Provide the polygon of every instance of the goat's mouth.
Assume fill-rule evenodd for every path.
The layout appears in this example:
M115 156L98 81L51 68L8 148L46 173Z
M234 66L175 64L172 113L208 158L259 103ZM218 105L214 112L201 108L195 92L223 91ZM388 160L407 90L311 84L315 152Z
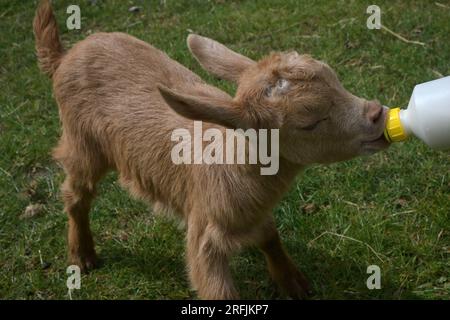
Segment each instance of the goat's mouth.
M384 130L383 130L380 135L373 139L369 140L362 141L361 145L363 149L368 150L376 151L384 149L386 149L390 144L386 139L384 135Z
M379 130L381 130L373 139L373 137L366 140L363 140L361 143L362 148L366 150L371 150L376 151L381 150L387 148L390 144L386 139L384 135L384 130L387 118L388 108L384 107L383 106L383 111L381 117L381 126Z
M385 137L384 132L382 134L375 139L368 141L363 142L366 144L382 143L386 143L388 146L389 144Z

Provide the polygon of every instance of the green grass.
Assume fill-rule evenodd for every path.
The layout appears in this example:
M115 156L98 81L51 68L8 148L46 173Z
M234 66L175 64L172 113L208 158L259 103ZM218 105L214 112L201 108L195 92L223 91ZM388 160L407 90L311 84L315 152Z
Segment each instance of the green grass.
M311 280L315 290L314 299L450 299L450 153L432 151L419 141L410 141L373 156L332 165L311 167L300 176L297 184L275 210L276 220L285 245L295 261ZM98 31L124 31L155 45L208 81L231 93L234 86L205 74L189 54L185 42L189 30L219 40L233 49L256 59L273 50L297 50L328 62L337 72L346 87L359 96L378 99L386 105L405 106L415 84L436 78L437 73L450 75L450 3L440 0L446 7L437 6L434 1L376 1L382 10L382 23L409 39L424 42L426 46L405 43L382 30L367 30L366 25L368 1L167 1L164 7L160 1L145 1L145 8L138 14L128 13L131 5L143 5L144 1L97 1L97 6L85 1L62 0L55 4L63 40L67 47L91 33ZM11 0L0 3L0 299L67 299L66 276L66 220L59 197L59 186L63 178L62 170L54 164L49 154L60 133L57 107L52 97L51 84L37 69L31 25L36 1ZM115 175L109 175L102 183L92 213L92 227L102 267L82 277L82 289L73 293L73 299L173 299L197 298L189 288L184 267L184 233L173 223L151 215L145 205L130 199L115 181ZM262 255L256 249L248 249L232 260L235 280L243 298L272 298L278 296L267 275ZM82 7L82 31L68 31L65 26L66 6L78 2ZM368 290L366 268L373 263L381 267L382 290ZM46 208L40 216L30 219L19 219L29 203L42 203ZM49 266L42 268L40 256Z

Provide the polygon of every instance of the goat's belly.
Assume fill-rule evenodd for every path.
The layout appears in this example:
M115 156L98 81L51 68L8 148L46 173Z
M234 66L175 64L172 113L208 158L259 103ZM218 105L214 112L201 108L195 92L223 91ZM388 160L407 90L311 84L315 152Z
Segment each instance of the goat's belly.
M180 211L175 209L169 202L169 200L162 196L162 191L157 188L150 182L143 183L138 181L141 179L135 179L127 177L121 174L119 176L119 181L122 187L129 192L132 197L136 199L141 200L145 202L153 208L152 212L156 214L165 216L174 217L183 217L183 215Z

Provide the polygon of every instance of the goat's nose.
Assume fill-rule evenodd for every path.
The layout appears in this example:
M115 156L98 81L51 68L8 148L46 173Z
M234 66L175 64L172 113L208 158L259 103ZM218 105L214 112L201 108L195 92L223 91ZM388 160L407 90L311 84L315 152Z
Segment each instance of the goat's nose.
M383 108L380 103L374 101L370 101L368 104L368 109L367 116L369 120L373 123L377 123L380 120L383 113Z

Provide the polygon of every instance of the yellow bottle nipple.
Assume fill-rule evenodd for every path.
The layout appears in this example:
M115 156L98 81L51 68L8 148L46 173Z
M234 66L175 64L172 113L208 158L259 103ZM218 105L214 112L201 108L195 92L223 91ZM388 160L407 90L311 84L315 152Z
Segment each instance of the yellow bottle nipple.
M384 133L385 138L389 142L396 142L406 140L408 136L404 129L404 128L400 120L400 108L394 108L389 110L385 128Z

